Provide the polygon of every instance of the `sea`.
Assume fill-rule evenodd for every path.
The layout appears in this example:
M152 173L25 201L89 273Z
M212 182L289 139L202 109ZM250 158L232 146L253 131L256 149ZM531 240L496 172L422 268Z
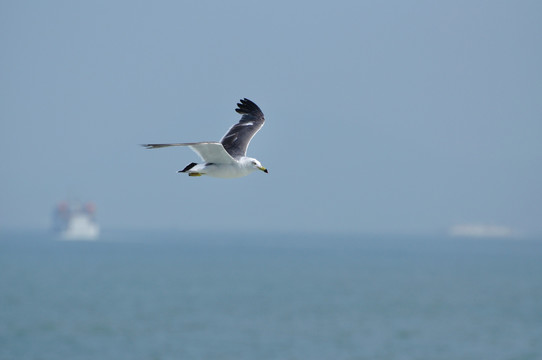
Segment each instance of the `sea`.
M98 241L59 241L46 232L0 232L0 360L109 359L113 360L164 359L339 360L343 359L396 360L424 359L431 360L542 360L542 239L454 238L443 236L403 236L285 233L194 233L178 231L104 231Z

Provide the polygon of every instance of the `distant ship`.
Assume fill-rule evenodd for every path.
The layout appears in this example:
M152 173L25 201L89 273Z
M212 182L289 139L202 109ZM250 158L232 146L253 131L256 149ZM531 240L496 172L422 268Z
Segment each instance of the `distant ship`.
M95 204L88 202L82 205L78 204L74 205L67 202L60 202L55 209L53 217L54 230L62 240L93 240L98 238L100 230L95 218L96 209Z
M449 233L451 236L460 237L480 237L497 238L512 237L514 234L513 230L509 227L492 225L476 224L461 224L450 227Z

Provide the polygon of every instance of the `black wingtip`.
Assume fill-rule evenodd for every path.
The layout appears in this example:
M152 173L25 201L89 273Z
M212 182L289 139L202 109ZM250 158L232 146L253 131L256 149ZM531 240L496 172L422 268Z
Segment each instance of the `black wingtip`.
M261 109L253 102L246 98L242 98L239 103L237 103L238 108L235 109L236 112L242 114L252 114L256 112L262 113Z
M141 144L141 146L145 147L147 149L154 149L162 147L164 147L163 144Z

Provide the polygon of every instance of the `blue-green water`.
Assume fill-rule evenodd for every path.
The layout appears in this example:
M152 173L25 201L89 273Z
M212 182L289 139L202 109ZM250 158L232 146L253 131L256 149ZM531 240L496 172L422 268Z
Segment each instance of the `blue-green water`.
M451 359L542 359L542 241L468 240L425 238L345 237L298 235L230 235L223 239L213 236L152 232L141 234L120 232L96 242L61 242L40 234L0 234L0 359L260 359Z

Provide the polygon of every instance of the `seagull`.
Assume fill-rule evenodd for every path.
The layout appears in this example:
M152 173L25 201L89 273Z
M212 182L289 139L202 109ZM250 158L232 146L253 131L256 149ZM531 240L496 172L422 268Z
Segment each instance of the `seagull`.
M174 146L187 146L199 155L203 162L199 163L192 162L183 169L177 172L182 173L188 173L189 176L200 176L205 175L218 178L236 178L245 176L259 169L267 174L268 171L257 159L246 156L246 152L250 142L253 137L260 129L263 125L265 120L262 111L255 103L245 98L240 100L235 111L243 116L238 123L234 124L222 138L219 142L204 142L182 143L156 144L142 144L146 149L153 149Z

